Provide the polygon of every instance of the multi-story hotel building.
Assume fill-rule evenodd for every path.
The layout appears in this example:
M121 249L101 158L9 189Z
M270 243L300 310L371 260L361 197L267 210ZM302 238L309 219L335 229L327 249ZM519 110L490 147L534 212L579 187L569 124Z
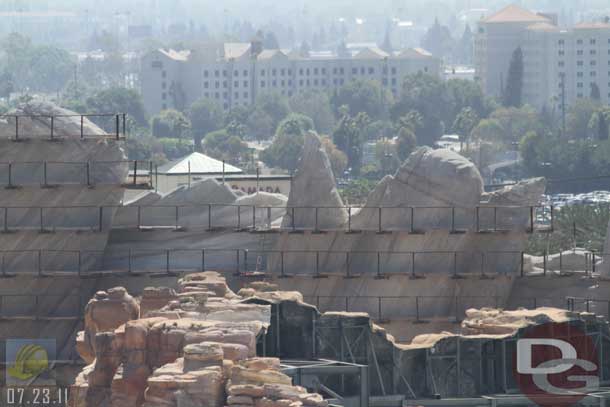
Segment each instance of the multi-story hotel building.
M295 51L263 50L260 42L254 41L250 43L225 43L216 55L202 55L194 51L157 50L144 55L141 65L141 82L143 99L148 113L154 114L164 109L186 107L199 98L210 98L227 110L237 106L251 105L259 93L276 92L288 97L309 89L322 90L336 89L352 80L361 79L377 80L394 94L398 94L404 75L420 72L441 76L441 61L422 49L408 49L390 54L376 47L367 47L347 56L339 56L329 53L311 53L305 56Z
M500 97L505 86L512 54L518 47L522 48L524 69L523 78L523 102L538 108L563 109L579 98L587 98L591 96L591 90L595 85L599 90L602 103L610 103L610 25L606 22L583 23L567 28L560 28L554 15L532 13L515 5L511 5L479 22L475 46L476 78L487 96Z

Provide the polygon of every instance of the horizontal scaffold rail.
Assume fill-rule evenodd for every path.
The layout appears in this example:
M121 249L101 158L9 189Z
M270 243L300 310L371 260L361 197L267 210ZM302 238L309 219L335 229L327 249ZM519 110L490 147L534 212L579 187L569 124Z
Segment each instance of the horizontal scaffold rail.
M14 141L36 138L36 139L45 138L52 141L56 141L66 138L95 139L99 139L103 138L110 139L122 140L126 138L126 113L99 113L97 114L57 114L53 115L31 114L8 114L0 115L0 120L5 121L14 128L14 132L7 137ZM85 118L98 119L107 122L105 127L112 128L112 133L107 132L103 134L87 134L84 120ZM78 129L74 134L64 134L60 136L57 133L58 125L57 121L67 118L73 118L75 117L80 119ZM43 125L49 129L41 134L27 134L24 129L25 125L28 121ZM64 125L61 129L65 129Z
M470 308L493 307L497 308L501 306L502 296L493 296L459 295L455 296L441 295L413 296L409 294L399 296L304 296L305 301L315 305L322 311L367 312L378 321L387 321L391 319L403 319L412 318L419 322L440 315L448 317L454 317L456 322L460 321L465 311ZM83 319L84 308L89 298L78 294L55 295L51 294L1 294L0 299L0 319ZM532 308L536 308L541 305L552 305L558 302L547 298L523 297L517 299L520 306ZM439 307L444 307L448 312L441 312Z
M114 161L18 161L0 162L0 185L7 189L16 189L29 186L39 186L43 188L52 188L63 186L78 185L92 187L99 185L112 185L128 187L135 186L152 186L153 162L141 160L118 160ZM129 174L123 179L121 172L129 169Z
M457 278L473 275L488 278L498 275L518 275L525 278L525 253L521 251L389 251L380 250L360 251L325 250L261 250L237 248L203 248L199 249L134 249L97 251L89 250L0 250L0 277L13 277L17 275L35 275L42 277L58 275L88 277L110 274L143 275L174 275L182 273L214 270L246 276L270 273L282 278L301 276L317 278L325 278L332 274L352 278L367 275L382 278L400 275L415 279L424 278L428 275L447 275ZM584 259L583 274L588 275L595 273L595 254ZM546 275L548 266L545 260L542 272Z
M553 231L554 206L537 205L533 206L498 206L484 205L473 207L431 206L380 206L376 207L282 206L227 204L212 204L154 205L121 205L13 206L0 207L0 226L5 233L20 230L37 230L47 232L64 230L93 231L103 231L111 229L170 229L181 230L201 228L211 231L286 232L299 233L306 231L321 233L334 231L347 233L374 232L381 234L391 232L404 232L412 234L420 234L434 230L444 230L454 234L470 232L483 233L498 233L514 231L532 233L548 233ZM319 222L320 217L334 214L341 209L347 212L346 223L335 226L325 226ZM282 225L273 224L279 217L285 217Z
M52 320L56 321L67 320L83 320L84 307L88 299L81 295L77 294L0 294L0 319L25 320L29 319L36 320Z
M504 308L505 304L501 302L504 297L500 296L482 295L392 295L382 296L360 295L335 295L331 296L317 295L304 295L304 301L315 305L320 311L366 312L377 320L382 322L397 318L408 319L412 318L418 322L423 322L427 319L441 316L454 318L454 322L459 322L467 309L487 307ZM529 297L521 297L512 299L521 307L535 309L541 306L557 306L561 302L551 298Z

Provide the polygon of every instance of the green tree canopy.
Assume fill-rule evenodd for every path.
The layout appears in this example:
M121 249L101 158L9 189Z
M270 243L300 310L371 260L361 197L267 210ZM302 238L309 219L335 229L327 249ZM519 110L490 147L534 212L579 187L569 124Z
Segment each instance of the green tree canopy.
M316 129L321 132L330 132L334 125L334 117L329 96L324 92L309 90L302 93L295 94L289 101L289 105L293 112L303 114L309 117L313 120Z
M411 111L416 111L422 116L422 125L421 130L416 133L418 145L427 145L431 146L443 135L444 129L444 125L443 118L450 116L449 111L451 111L450 100L444 82L438 78L428 74L418 73L418 74L406 76L404 81L399 99L392 109L391 114L394 121L396 121Z
M371 119L375 120L383 118L387 114L388 108L392 102L392 95L385 89L381 85L378 81L366 80L356 80L348 83L337 90L330 100L336 115L341 117L340 110L341 106L347 106L350 115L355 116L359 113L366 113Z
M223 112L220 106L211 100L207 99L200 99L191 105L188 116L191 122L192 133L195 151L202 151L201 141L205 135L216 130L220 129L223 123Z
M186 136L187 132L190 128L190 122L184 114L178 111L171 109L161 111L158 115L157 115L152 118L151 125L151 129L153 137L162 138L160 137L173 138L181 138Z
M209 133L204 137L202 145L203 152L215 158L236 164L245 158L248 149L247 144L242 141L238 136L232 135L225 129L221 129Z
M131 122L140 127L148 127L148 124L141 96L138 92L132 89L115 87L99 91L87 98L85 103L87 111L78 113L126 113ZM92 117L92 120L103 127L108 131L115 131L114 118L98 118Z
M503 95L503 105L507 107L520 107L522 104L523 76L523 72L524 68L523 63L523 53L521 47L519 47L513 51L509 67L507 80Z

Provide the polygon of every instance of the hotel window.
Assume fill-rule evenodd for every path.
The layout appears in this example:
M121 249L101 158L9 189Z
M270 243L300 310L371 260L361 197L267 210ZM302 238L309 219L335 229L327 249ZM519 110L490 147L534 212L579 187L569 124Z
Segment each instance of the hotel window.
M243 81L243 85L244 89L246 87L248 87L248 81Z
M581 93L577 93L577 98L583 98L583 94Z
M260 84L261 87L265 87L265 81L261 81Z
M166 82L162 82L162 89L166 89Z
M248 76L248 71L247 70L243 70L243 75L244 77Z
M583 88L583 84L582 82L578 82L577 84L577 88Z
M322 86L326 86L326 79L321 79L321 84Z
M239 71L237 70L234 71L234 76L238 77L239 75Z
M227 86L227 81L225 81L227 80L223 81L223 88L227 88L228 84Z
M318 75L319 73L319 72L318 68L314 68L314 75Z
M565 42L563 39L560 39L558 42L559 45L562 46L566 43Z
M239 87L239 81L234 81L234 87L237 88Z
M283 88L285 85L285 80L281 80L280 86L281 85Z
M261 76L265 76L265 69L262 69L261 72Z
M590 55L596 55L596 50L592 49L591 51L590 49Z
M326 73L326 68L321 68L321 72L324 76Z
M337 68L335 68L337 67L333 68L332 72L334 72L332 73L336 75L337 73Z
M208 70L204 70L204 78L207 78L208 76Z
M340 85L343 85L344 83L344 79L340 79Z
M292 80L289 79L288 82L288 86L292 86Z
M391 72L393 75L396 74L397 70L396 71L396 67L392 67L391 70Z
M205 98L209 98L209 92L205 92L204 95Z
M209 88L209 84L206 80L206 82L204 82L204 89L208 89Z
M282 68L280 71L280 75L283 76L285 75L285 69Z
M361 67L360 69L360 73L363 75L364 75L366 71L365 67Z
M167 96L165 92L163 92L162 95L162 99L165 100L166 100Z
M374 75L374 69L373 67L369 67L368 70L368 74L372 75L373 73Z
M306 68L306 75L309 76L310 74L310 69L308 68Z
M165 70L163 71L162 72L162 78L166 78L167 74Z
M299 86L303 86L304 83L302 79L300 80L299 81Z
M388 85L388 81L387 78L383 78L382 82L384 86L387 86Z
M560 67L564 67L565 64L564 61L559 61L558 66Z
M215 88L218 89L220 88L220 84L217 80L215 83Z
M578 39L577 42L578 45L582 45L583 44L583 40L582 39Z
M226 77L227 76L227 72L228 71L224 70L223 70L222 74L223 72L223 77Z
M577 72L577 77L582 78L584 76L583 72Z
M314 86L318 86L318 79L314 79Z
M590 45L594 45L596 44L596 40L594 39L590 39Z
M352 74L357 74L358 72L357 68L352 68Z
M234 93L234 98L237 99L239 98L239 93L237 92Z
M290 76L292 74L291 69L288 69L287 74Z
M591 61L590 62L591 67L592 66L596 66L596 62L597 61L593 60Z
M392 78L391 81L392 85L396 85L397 81L396 82L396 78Z
M596 75L596 71L591 71L590 74L591 77L595 77Z
M337 80L335 77L333 80L333 85L337 85Z
M220 93L219 92L215 92L215 98L218 99L220 98Z
M583 61L577 61L577 66L583 66L584 65Z
M219 77L220 75L220 71L219 70L215 70L215 77Z
M299 75L303 75L303 71L304 72L302 68L300 69L299 70Z
M244 98L248 98L248 92L244 92L243 95Z
M276 76L277 71L275 70L277 69L272 69L272 76Z
M272 87L276 87L277 86L277 82L278 81L274 80L272 82Z
M344 68L340 68L340 74L344 74Z
M577 55L583 55L584 51L582 50L577 50Z
M382 69L382 73L385 74L389 73L388 72L388 69L385 65Z

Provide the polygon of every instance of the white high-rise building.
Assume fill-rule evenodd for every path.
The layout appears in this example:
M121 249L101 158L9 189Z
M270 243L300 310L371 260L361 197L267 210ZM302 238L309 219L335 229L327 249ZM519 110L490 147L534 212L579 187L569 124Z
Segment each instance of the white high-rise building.
M156 50L145 55L141 62L141 81L143 100L148 113L153 114L165 109L186 107L196 100L202 98L214 100L226 110L239 106L246 106L253 103L258 94L266 92L275 92L288 97L309 89L320 90L336 89L353 80L360 79L376 80L397 96L404 76L422 71L437 76L441 75L441 61L422 49L407 49L389 54L375 46L369 46L341 56L330 53L311 53L305 57L297 51L263 50L260 42L254 41L250 43L224 43L220 50L192 51Z
M555 18L551 15L530 12L515 5L511 5L479 22L475 45L476 78L480 83L485 94L494 97L500 97L505 86L512 54L520 46L522 50L524 67L523 82L523 102L538 108L561 109L568 106L576 99L590 97L592 88L598 87L602 103L610 103L610 26L607 22L583 23L567 28L558 27Z

